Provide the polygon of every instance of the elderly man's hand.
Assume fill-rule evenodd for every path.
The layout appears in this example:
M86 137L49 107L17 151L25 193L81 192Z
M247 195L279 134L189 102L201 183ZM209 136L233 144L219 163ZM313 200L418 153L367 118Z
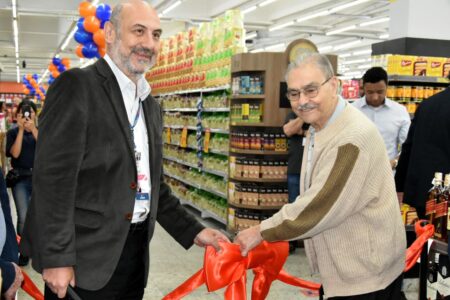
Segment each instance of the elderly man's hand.
M15 278L13 282L6 292L3 294L3 298L2 299L10 300L14 300L16 297L17 290L19 289L21 285L24 278L23 277L22 272L19 266L18 266L14 263L12 263L14 267L15 271Z
M198 234L194 240L194 242L197 246L204 247L209 245L213 246L216 250L218 253L220 250L219 241L231 242L230 241L224 234L217 230L209 228L205 228L199 233Z
M263 239L260 232L260 226L258 225L254 226L242 231L240 231L234 240L234 242L240 245L241 253L242 256L247 256L248 252L260 244L263 240Z

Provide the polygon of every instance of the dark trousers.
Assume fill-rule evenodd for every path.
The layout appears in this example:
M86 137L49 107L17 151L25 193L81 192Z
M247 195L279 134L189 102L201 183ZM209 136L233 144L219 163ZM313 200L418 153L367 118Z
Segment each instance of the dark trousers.
M142 227L130 230L123 250L117 266L110 280L101 290L91 291L77 287L73 288L82 300L139 300L143 299L144 290L146 285L145 278L144 256L148 255L147 230L147 225ZM45 285L45 300L53 300L60 299ZM73 300L68 294L64 299L69 300Z
M336 297L327 298L327 300L396 300L403 299L402 296L401 290L403 278L403 274L402 274L384 289L370 293L359 295L350 296ZM321 299L323 299L323 291L321 287Z
M287 175L288 183L288 199L289 203L293 203L299 195L300 189L300 175L298 174L289 174Z

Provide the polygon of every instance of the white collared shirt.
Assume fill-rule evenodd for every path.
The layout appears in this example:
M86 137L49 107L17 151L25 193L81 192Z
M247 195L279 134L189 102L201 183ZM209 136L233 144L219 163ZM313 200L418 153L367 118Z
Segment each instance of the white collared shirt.
M139 109L141 109L139 118L133 131L134 143L136 148L135 151L140 153L140 161L137 165L138 175L138 192L151 194L151 190L149 154L149 147L147 129L145 123L145 119L141 102L147 98L151 91L150 86L143 76L138 80L137 89L135 84L121 71L108 55L105 55L104 58L112 70L118 82L126 110L130 127L134 122ZM145 220L150 210L150 201L142 200L135 200L135 204L133 214L132 223L140 222Z
M400 149L399 149L406 139L411 122L410 117L405 107L398 103L387 98L385 98L385 103L378 107L373 107L367 104L365 96L353 102L353 105L366 115L377 127L384 141L388 154L389 159L391 160L395 158L399 155Z

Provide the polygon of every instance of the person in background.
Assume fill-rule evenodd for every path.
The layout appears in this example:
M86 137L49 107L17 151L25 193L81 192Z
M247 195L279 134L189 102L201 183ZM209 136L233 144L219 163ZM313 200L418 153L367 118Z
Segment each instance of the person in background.
M163 124L161 107L150 94L151 88L143 75L155 64L160 45L161 29L159 15L148 2L140 0L121 1L114 7L110 20L105 25L106 55L91 66L82 69L74 68L64 72L56 79L47 92L45 105L39 119L39 140L33 177L33 199L28 213L20 250L31 256L33 268L42 274L45 285L45 299L65 298L69 283L83 300L114 299L142 299L147 282L149 266L149 243L153 235L156 221L181 245L186 249L195 244L202 247L210 244L220 251L219 240L229 241L227 237L219 231L205 227L186 211L164 181L162 159L162 138Z
M365 96L365 93L363 83L363 79L359 79L358 82L359 85L358 86L359 97L361 98Z
M286 117L285 123L283 129L284 134L288 137L289 149L287 177L288 189L288 202L292 204L300 193L300 179L301 159L303 155L303 143L304 133L310 125L304 123L302 119L296 115L294 111L291 111ZM294 252L297 244L296 240L289 243L290 253Z
M0 209L0 266L2 279L1 292L1 299L10 300L14 300L17 291L20 287L23 280L23 276L21 270L18 266L18 246L14 226L12 221L10 205L3 173L0 172L0 200L1 204Z
M12 187L12 191L17 213L17 233L22 236L27 211L31 200L32 188L32 171L34 164L36 144L38 137L38 130L36 126L36 115L37 109L35 104L26 97L17 107L17 127L11 129L7 131L6 156L11 158L11 167L19 173L19 181ZM21 255L19 259L19 265L24 266L28 264L28 257Z
M421 103L416 111L406 140L403 146L395 176L396 186L398 194L399 200L416 208L419 218L425 218L425 204L427 197L427 193L432 186L431 182L436 172L450 173L450 130L450 89L448 86L445 90L425 100ZM450 73L448 77L450 80Z
M7 127L7 114L6 105L5 101L0 101L0 159L1 167L3 174L6 174L6 166L7 162L5 152L4 153L5 146Z
M365 96L355 101L353 105L365 114L376 126L380 132L387 150L392 169L396 168L401 150L401 146L406 139L409 128L411 122L409 114L404 106L387 98L386 95L388 83L388 76L386 71L380 67L373 67L367 70L362 79Z
M288 67L286 76L288 87L287 95L297 115L310 125L307 135L302 164L300 194L294 203L286 204L275 214L258 225L239 232L235 240L240 246L243 257L264 240L271 242L287 240L304 239L305 249L312 271L320 274L325 296L329 299L371 299L396 300L400 299L406 248L405 231L401 218L391 168L381 136L375 125L371 122L358 110L338 96L338 82L333 73L333 68L325 55L313 54L308 56L300 57Z

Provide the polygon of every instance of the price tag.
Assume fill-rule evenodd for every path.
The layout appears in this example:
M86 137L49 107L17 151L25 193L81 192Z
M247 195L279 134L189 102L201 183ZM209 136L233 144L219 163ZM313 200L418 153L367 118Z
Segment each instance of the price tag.
M187 127L184 127L181 134L180 143L180 147L185 148L187 147L187 139L188 131Z
M208 127L205 131L204 141L203 150L206 153L210 152L209 151L210 135L211 135L210 130Z
M166 134L166 142L167 144L171 144L171 128L165 128L167 129Z

